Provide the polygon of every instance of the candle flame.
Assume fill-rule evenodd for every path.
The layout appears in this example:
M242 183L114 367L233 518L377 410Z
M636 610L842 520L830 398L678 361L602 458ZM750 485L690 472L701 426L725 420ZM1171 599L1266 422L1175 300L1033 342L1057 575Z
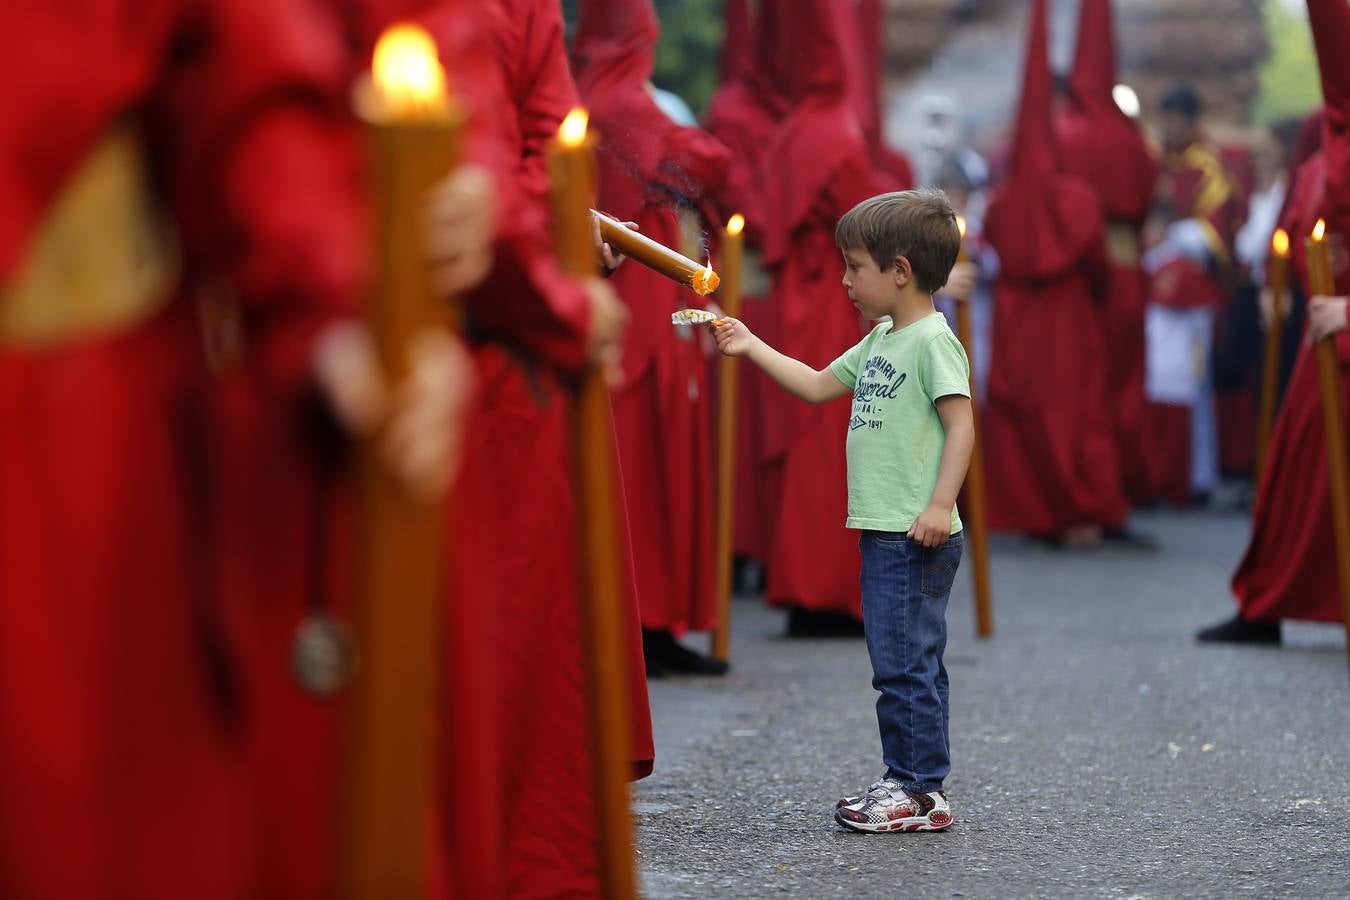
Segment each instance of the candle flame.
M691 287L698 296L705 296L715 291L720 283L720 277L708 264L693 277Z
M962 240L964 240L967 228L965 220L963 216L957 215L955 218L957 227Z
M1274 233L1272 239L1272 249L1276 256L1283 257L1287 256L1289 249L1289 238L1287 232L1282 228L1278 228Z
M445 71L439 60L436 45L430 34L419 26L405 23L392 26L382 34L375 48L372 63L372 76L377 91L395 113L412 115L443 111L447 103L447 87Z
M573 147L581 146L585 142L588 126L588 113L584 108L576 107L570 111L563 121L559 129L559 140L564 146Z
M1324 239L1326 225L1324 219L1319 218L1312 232L1312 239L1316 241L1320 241Z
M727 234L734 236L740 234L744 228L745 224L745 219L742 214L736 213L729 218L726 228Z

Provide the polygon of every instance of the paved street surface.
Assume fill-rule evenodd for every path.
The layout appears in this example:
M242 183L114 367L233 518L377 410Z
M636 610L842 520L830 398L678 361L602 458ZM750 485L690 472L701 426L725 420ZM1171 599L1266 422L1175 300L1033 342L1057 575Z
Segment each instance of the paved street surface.
M1333 626L1287 626L1284 649L1197 646L1192 631L1233 612L1226 584L1246 542L1246 517L1196 513L1140 515L1135 524L1164 540L1160 554L1051 553L1011 540L996 545L992 561L997 634L990 642L974 639L967 565L952 594L947 662L951 677L953 774L947 785L958 823L946 834L859 835L836 827L831 815L835 798L862 788L881 774L869 668L862 639L786 640L782 615L747 597L734 604L733 672L726 680L674 678L650 683L657 742L657 770L635 790L644 893L652 898L857 897L1350 897L1350 686L1342 634Z

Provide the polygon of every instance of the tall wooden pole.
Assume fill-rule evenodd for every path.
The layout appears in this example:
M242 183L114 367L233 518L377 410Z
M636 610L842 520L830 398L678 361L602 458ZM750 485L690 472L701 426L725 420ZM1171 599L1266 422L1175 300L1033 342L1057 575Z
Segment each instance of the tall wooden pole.
M444 500L415 498L379 456L380 434L360 446L357 477L359 519L357 635L360 668L351 694L347 795L340 887L342 896L356 900L425 897L434 778L436 698L438 694L440 610L445 601L442 571ZM420 331L447 326L447 310L432 292L429 263L423 255L422 207L430 188L454 168L463 116L443 94L411 115L392 107L365 110L372 152L375 187L375 281L369 320L387 384L398 384L405 375L408 344ZM429 45L434 64L434 47L424 32L416 39Z
M1347 638L1347 660L1350 664L1350 472L1347 468L1346 444L1341 405L1340 364L1334 334L1316 342L1317 362L1326 436L1335 546L1339 580L1340 595ZM1328 246L1325 240L1325 223L1320 219L1307 245L1310 292L1313 296L1332 296L1335 291Z
M1271 318L1266 330L1258 424L1258 441L1256 461L1256 474L1258 484L1263 471L1274 421L1281 349L1289 248L1288 236L1284 229L1277 229L1273 237L1268 266L1268 285L1272 300Z
M620 541L614 431L610 396L603 372L595 367L585 375L575 394L573 407L574 479L577 494L580 591L589 662L595 787L602 858L603 894L609 900L627 900L636 896L632 826L627 785L631 766L625 635L620 562L616 554ZM583 111L576 110L568 117L549 149L555 239L559 261L564 271L578 277L595 277L599 268L589 211L594 201L594 163Z
M718 660L729 661L729 645L732 585L732 564L734 517L735 466L738 359L723 355L719 363L718 441L716 487L716 586L717 622L712 637L711 655ZM724 233L722 247L723 280L718 294L724 314L734 318L740 318L742 303L742 278L744 247L744 216L733 215Z
M975 439L971 460L965 483L967 504L966 526L971 551L977 636L984 638L992 636L994 630L988 556L987 520L980 418L970 306L970 301L957 299L955 303L958 337L966 351L970 367L970 389ZM965 221L958 216L958 225L963 238L957 262L965 262L968 258L965 243Z

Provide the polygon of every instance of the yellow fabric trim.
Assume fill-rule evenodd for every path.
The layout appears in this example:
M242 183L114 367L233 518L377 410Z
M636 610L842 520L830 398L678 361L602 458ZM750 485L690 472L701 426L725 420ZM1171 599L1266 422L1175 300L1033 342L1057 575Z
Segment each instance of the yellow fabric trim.
M145 319L166 302L179 270L177 254L163 215L154 200L138 135L128 123L110 132L90 153L55 200L35 232L27 256L9 284L0 287L0 341L21 344L48 344L111 332Z

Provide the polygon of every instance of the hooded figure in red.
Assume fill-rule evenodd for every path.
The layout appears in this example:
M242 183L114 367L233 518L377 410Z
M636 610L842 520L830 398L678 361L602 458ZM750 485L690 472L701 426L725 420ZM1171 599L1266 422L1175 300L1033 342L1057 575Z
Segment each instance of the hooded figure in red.
M985 235L998 251L1001 269L996 291L984 440L991 528L1052 537L1077 528L1116 528L1123 524L1126 509L1107 389L1105 357L1099 314L1093 299L1101 293L1105 272L1101 205L1091 187L1081 178L1064 172L1051 123L1052 87L1046 52L1046 10L1044 0L1035 0L1032 9L1025 75L1014 140L1011 178L992 202L985 223Z
M293 418L312 388L308 369L317 332L356 312L367 250L343 83L343 58L335 34L296 5L227 0L187 4L86 0L54 9L41 3L16 6L0 38L7 78L16 90L0 118L5 203L0 211L0 307L11 313L50 236L88 161L138 145L146 154L120 171L149 173L128 215L149 197L175 222L181 267L141 296L149 305L113 323L29 341L7 317L0 334L0 712L0 896L17 899L62 897L227 898L264 895L252 873L250 791L241 767L261 685L251 681L252 634L232 640L257 623L247 611L218 606L210 566L223 526L208 475L229 436L209 417L207 373L191 304L206 287L224 288L238 297L253 373L276 406ZM134 279L101 279L48 294L57 301L130 286ZM113 249L132 226L105 217L86 239ZM88 260L65 258L74 273Z
M805 0L783 16L783 39L777 44L791 74L789 112L766 159L766 211L764 259L772 274L778 348L817 369L826 367L842 349L857 343L864 327L840 283L840 252L833 241L837 219L859 202L877 193L871 152L856 112L847 57L854 20L849 0ZM839 526L846 516L846 466L843 440L851 410L851 397L817 405L800 404L780 392L766 393L760 411L770 493L778 498L776 512L764 524L774 529L768 561L767 600L800 611L793 621L805 622L813 612L861 617L856 536Z
M765 224L765 158L787 107L786 85L789 78L781 52L781 3L761 1L752 22L747 0L728 0L725 15L725 39L722 57L722 78L704 120L704 128L732 151L726 185L715 199L724 218L740 211L746 218L747 265L741 318L757 333L773 340L776 301L766 294L767 280L762 277L762 248ZM738 377L738 404L734 498L734 553L762 562L767 559L771 531L766 525L775 514L765 489L762 436L753 411L761 408L763 395L779 390L756 367L743 367Z
M592 896L601 893L586 658L578 582L569 407L569 385L587 368L592 305L580 282L559 272L551 248L546 148L566 113L579 103L566 60L560 7L551 0L493 0L484 4L441 0L421 18L437 38L455 25L456 13L472 9L487 30L490 59L463 84L491 131L492 149L505 194L497 221L496 264L484 284L464 298L475 353L479 393L454 501L449 626L472 627L485 616L488 641L447 662L448 680L441 846L453 896ZM638 774L650 773L654 754L635 606L625 610L629 623L630 747ZM498 758L497 769L477 785L459 765L463 737L453 731L486 701L496 726L486 750ZM507 816L484 816L477 799L521 797L522 793L545 798L553 824L547 829L515 827ZM618 555L627 563L630 549L624 545Z
M872 154L874 165L881 188L887 191L899 191L913 187L914 178L912 168L904 155L893 149L885 142L882 95L884 60L885 11L883 0L857 0L859 51L849 55L859 63L858 82L858 107L860 120Z
M1112 92L1117 79L1110 0L1081 0L1078 39L1066 106L1056 120L1056 135L1065 172L1079 177L1095 189L1106 218L1106 252L1109 266L1104 296L1098 302L1106 353L1108 386L1127 494L1138 502L1153 498L1143 434L1145 407L1144 381L1147 278L1141 266L1140 235L1152 201L1158 169L1139 128L1116 104Z
M614 391L615 424L633 546L634 565L648 667L725 671L725 665L700 658L676 644L673 637L688 631L708 631L716 625L713 543L709 369L698 330L672 327L670 313L701 302L687 289L640 265L628 264L617 270L610 282L630 310L622 363L623 381ZM659 109L648 90L660 25L649 0L583 0L572 52L578 87L599 136L599 207L608 214L635 223L643 234L671 248L683 246L679 209L698 208L724 182L731 159L726 148L703 131L674 123Z
M1336 561L1325 437L1315 347L1303 342L1272 435L1269 456L1259 482L1250 543L1231 584L1238 606L1237 616L1197 634L1202 641L1280 643L1282 619L1343 622ZM1299 169L1280 223L1291 238L1291 269L1308 295L1306 240L1320 217L1326 220L1329 243L1344 246L1350 235L1350 84L1350 74L1342 63L1350 46L1350 8L1340 0L1308 0L1309 17L1320 64L1326 112L1322 148ZM1334 336L1341 363L1340 393L1343 416L1350 415L1350 331L1342 330ZM1338 295L1350 294L1350 271L1332 269ZM1332 252L1333 268L1344 255Z

